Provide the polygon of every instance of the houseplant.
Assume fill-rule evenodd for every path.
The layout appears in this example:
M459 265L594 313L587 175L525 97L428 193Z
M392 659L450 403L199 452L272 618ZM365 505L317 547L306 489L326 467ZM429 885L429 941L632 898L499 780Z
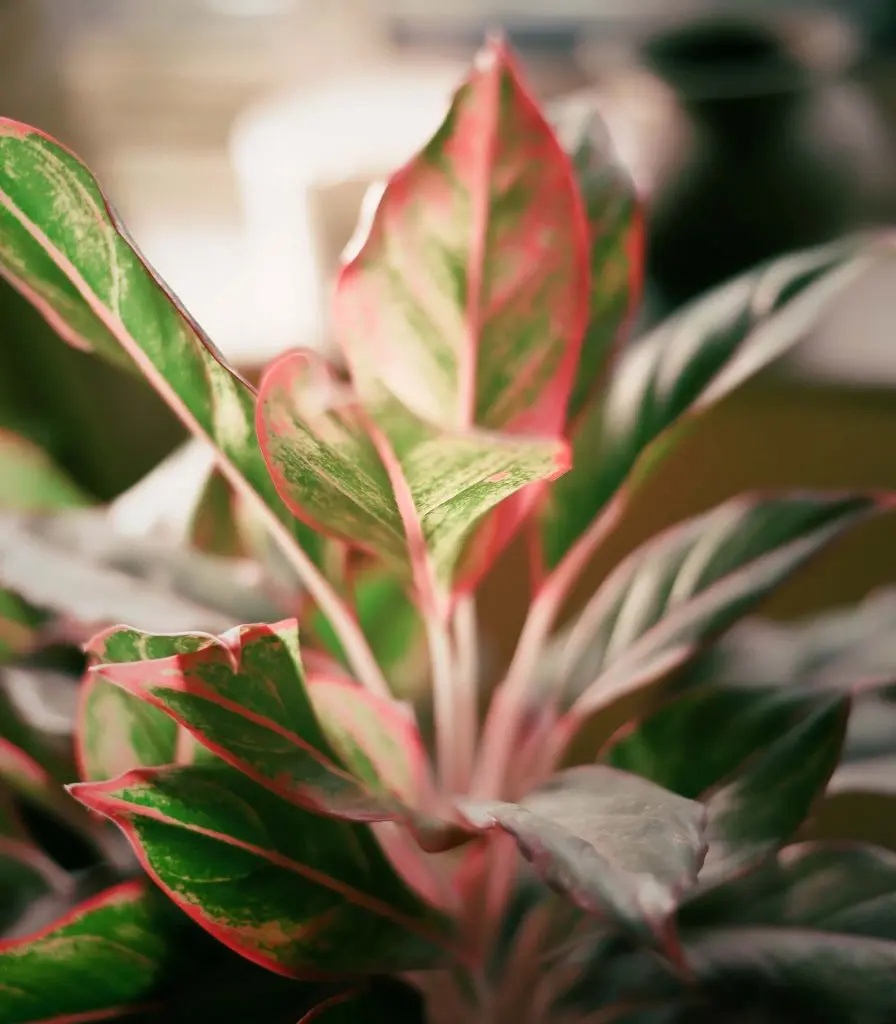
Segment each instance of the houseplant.
M5 513L0 548L5 654L32 668L83 639L86 659L75 742L77 769L7 708L0 771L6 784L3 854L8 890L36 896L0 947L0 1022L91 1021L131 1012L139 1019L178 1020L201 1011L232 1020L561 1022L822 1019L884 1023L896 1014L895 856L881 847L795 839L837 773L853 705L888 714L887 685L894 681L891 598L789 630L748 621L727 632L779 583L847 530L894 507L888 494L763 494L736 499L661 534L621 563L568 623L558 628L566 596L644 478L709 407L794 343L840 289L890 248L887 239L845 243L782 259L730 283L623 352L617 344L638 294L640 229L629 185L581 122L557 126L571 159L529 95L510 53L498 40L487 45L429 145L386 184L339 276L333 313L348 372L307 351L276 359L255 392L230 369L135 249L85 166L38 130L0 121L0 269L69 342L143 373L194 434L210 442L240 511L230 524L257 556L260 525L297 581L267 586L276 614L246 626L219 605L225 558L188 573L171 551L120 551L101 510L47 518ZM533 599L514 659L479 715L489 680L479 654L476 588L510 538L525 530L530 541ZM394 697L394 676L422 646L433 700L415 706ZM116 601L156 589L134 625L115 625ZM871 755L852 735L853 779L835 788L848 798ZM626 728L601 737L601 724L628 707ZM148 621L185 614L204 621L171 627Z

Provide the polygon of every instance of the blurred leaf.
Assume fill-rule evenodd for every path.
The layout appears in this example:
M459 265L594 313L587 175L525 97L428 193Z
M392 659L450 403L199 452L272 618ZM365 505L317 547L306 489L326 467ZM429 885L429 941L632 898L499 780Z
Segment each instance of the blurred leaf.
M75 908L44 931L37 934L0 943L0 987L4 994L0 1010L0 1024L36 1024L52 1020L102 1021L154 996L166 979L167 970L178 957L174 939L178 922L162 907L156 894L141 883L129 882L108 890Z
M636 192L629 174L613 149L613 145L591 99L574 97L557 103L553 123L563 148L570 154L584 201L589 225L591 277L590 314L568 411L568 421L575 423L594 393L620 342L641 298L643 267L643 225Z
M299 1024L368 1024L425 1024L426 1016L421 998L409 987L393 983L387 986L382 985L374 989L369 988L355 989L332 996L320 1004L300 1020Z
M829 303L868 266L871 256L852 241L784 257L738 278L691 304L623 353L614 368L604 397L582 421L574 439L573 469L551 487L541 529L546 567L554 567L624 483L628 494L677 443L695 416L721 399L799 341Z
M149 541L117 535L103 512L86 511L57 516L30 516L0 512L0 584L15 592L31 604L85 624L104 625L124 621L161 631L203 628L220 632L244 619L243 612L250 618L277 617L277 610L261 591L258 568L248 562L220 559Z
M516 804L500 802L462 805L462 812L474 826L484 829L498 828L512 835L541 878L580 907L640 933L654 931L660 938L681 894L694 884L705 853L705 808L642 779L605 767L585 766L563 772Z
M42 511L89 504L90 500L62 471L58 469L38 446L19 436L0 429L0 508L7 508L19 511Z
M780 846L794 834L806 818L812 805L822 794L838 762L844 738L850 703L848 698L830 698L787 733L777 739L746 765L735 778L710 796L707 802L709 847L700 882L709 884L732 876Z
M390 972L433 966L443 960L452 940L449 922L419 901L396 875L366 829L306 812L285 802L221 762L198 766L144 769L105 783L83 783L72 787L72 793L88 807L114 820L130 839L147 871L172 899L221 942L259 964L295 977Z
M581 718L695 656L702 644L724 630L832 540L876 510L873 500L859 496L829 496L796 493L764 498L736 498L663 532L634 551L610 574L584 609L555 643L559 649L555 678Z

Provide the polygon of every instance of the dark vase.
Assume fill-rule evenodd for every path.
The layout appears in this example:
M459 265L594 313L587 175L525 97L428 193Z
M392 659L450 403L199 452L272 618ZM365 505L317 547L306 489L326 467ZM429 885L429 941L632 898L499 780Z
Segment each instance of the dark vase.
M702 21L655 36L642 46L642 61L672 92L688 141L663 179L655 183L649 203L648 270L657 314L665 313L728 277L784 252L826 241L878 220L884 207L887 178L887 140L866 97L845 79L846 51L827 31L813 51L811 32L789 33L777 23L748 20Z

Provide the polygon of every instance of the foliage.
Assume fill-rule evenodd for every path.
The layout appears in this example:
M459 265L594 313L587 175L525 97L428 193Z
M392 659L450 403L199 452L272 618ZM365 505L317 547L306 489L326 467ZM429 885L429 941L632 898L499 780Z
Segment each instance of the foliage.
M867 794L894 755L893 733L868 728L887 714L896 671L896 607L890 594L791 628L744 619L775 587L846 532L894 507L888 495L791 492L741 496L673 527L633 551L561 628L561 611L592 556L625 514L632 493L705 411L798 342L832 297L889 249L885 242L847 242L780 259L718 289L632 345L621 345L640 292L641 232L637 198L596 126L579 115L550 126L503 43L488 44L429 144L387 182L338 276L333 319L344 366L306 350L281 355L255 389L232 370L134 247L87 168L39 130L0 120L0 271L70 344L144 376L215 459L182 537L121 535L121 505L91 509L38 449L8 434L0 438L0 653L13 674L65 688L83 672L72 756L9 696L0 701L0 993L0 1024L109 1019L180 1020L201 1011L224 1021L643 1022L827 1019L881 1024L896 1017L896 857L882 847L808 840L804 833L827 800ZM512 538L528 537L532 601L513 661L490 693L476 589ZM605 744L593 741L603 714L637 697L637 714ZM877 794L892 814L893 787Z

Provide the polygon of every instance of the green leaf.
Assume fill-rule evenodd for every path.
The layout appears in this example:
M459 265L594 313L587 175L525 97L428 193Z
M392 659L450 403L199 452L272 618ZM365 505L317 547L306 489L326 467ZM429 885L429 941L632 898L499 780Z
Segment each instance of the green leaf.
M340 273L335 296L334 326L363 402L378 407L383 389L425 419L452 429L474 426L555 436L561 433L588 312L587 223L570 163L530 94L504 44L492 43L481 53L472 72L458 90L445 120L424 150L389 179L358 252Z
M562 145L571 156L579 187L584 199L589 226L591 278L590 313L579 362L578 370L568 409L568 421L575 423L594 393L624 333L641 297L643 266L643 225L636 192L631 177L613 150L612 143L591 98L574 97L560 102L552 119Z
M139 882L128 882L106 891L80 905L46 929L34 935L0 943L0 991L4 993L0 1009L0 1024L36 1024L52 1020L87 1021L104 1020L152 999L174 971L177 952L173 941L179 925L155 893Z
M849 698L829 698L802 722L770 745L763 753L747 764L740 774L713 794L707 802L709 849L701 876L701 883L712 884L729 877L757 862L766 854L779 847L793 835L806 818L812 805L823 793L840 757L850 706Z
M321 680L317 687L329 727L323 727L306 686L300 658L296 622L273 625L242 626L221 638L180 638L180 653L150 661L118 662L94 667L93 673L187 729L209 751L287 801L320 813L358 821L388 821L404 813L400 795L417 800L427 762L413 721L401 707L363 691L356 684Z
M787 1019L840 1022L889 1021L896 1015L896 942L779 928L731 928L710 930L703 938L685 945L685 954L705 997L731 1007L777 1005Z
M81 780L98 781L113 778L135 768L190 762L193 758L195 745L191 737L166 714L93 672L88 672L83 681L75 736L76 754ZM208 634L153 635L126 627L114 627L93 638L86 648L90 665L132 663L169 657L202 649L215 641Z
M700 895L682 907L678 920L682 928L692 930L716 926L785 927L896 941L896 854L873 846L806 843L784 849L773 859L754 871Z
M46 619L45 615L25 602L17 595L9 591L0 589L0 664L25 655L31 651L36 641L36 632Z
M723 631L832 540L876 510L873 500L859 496L828 496L797 493L764 499L736 498L660 534L632 553L612 572L567 631L557 642L559 663L554 677L574 704L574 716L581 718L697 655L699 646Z
M870 254L857 251L857 243L851 241L781 258L732 281L690 305L626 351L615 366L602 402L584 419L574 441L573 470L551 488L541 530L546 567L553 568L625 482L627 494L675 446L693 417L710 407L800 340L830 301L868 266Z
M0 119L0 272L26 297L68 343L141 371L193 434L207 438L223 456L222 467L233 485L253 494L285 533L291 535L314 557L318 538L295 520L279 499L265 467L254 429L255 399L251 387L232 370L137 251L110 208L95 178L73 154L37 130L7 119Z
M684 796L694 799L729 777L753 755L796 726L829 698L804 688L787 686L783 681L781 686L730 687L705 685L672 700L624 733L605 755L607 763L618 769L639 775Z
M689 685L712 683L735 687L767 685L771 686L811 684L816 689L833 691L857 687L863 690L875 689L896 680L896 589L886 588L870 595L864 601L785 624L760 620L749 620L739 624L707 650L688 672Z
M382 404L375 428L351 391L337 380L334 369L312 352L291 352L279 358L266 372L259 395L259 435L277 489L294 512L316 527L379 556L390 571L407 582L413 578L421 592L435 600L434 590L448 587L473 526L493 507L526 485L562 473L566 451L563 441L517 438L478 431L450 432L416 417L393 399Z
M217 558L160 543L120 535L105 513L92 510L56 516L23 515L0 512L0 583L35 606L81 623L95 626L127 621L155 630L207 629L219 633L247 617L278 617L278 609L260 591L257 567L247 562Z
M705 808L642 779L604 767L585 767L567 770L517 804L501 802L462 805L462 813L476 828L499 828L513 836L524 855L546 882L586 911L604 916L638 933L653 931L660 937L682 894L695 883L705 852Z
M308 813L285 802L226 765L213 764L140 770L114 781L73 785L72 793L88 807L114 820L128 837L151 876L178 905L221 942L262 966L296 977L389 972L427 967L442 962L453 941L449 924L436 910L423 905L390 868L370 833L359 827Z
M0 507L20 511L42 511L89 504L89 499L49 458L37 445L22 437L0 429Z

